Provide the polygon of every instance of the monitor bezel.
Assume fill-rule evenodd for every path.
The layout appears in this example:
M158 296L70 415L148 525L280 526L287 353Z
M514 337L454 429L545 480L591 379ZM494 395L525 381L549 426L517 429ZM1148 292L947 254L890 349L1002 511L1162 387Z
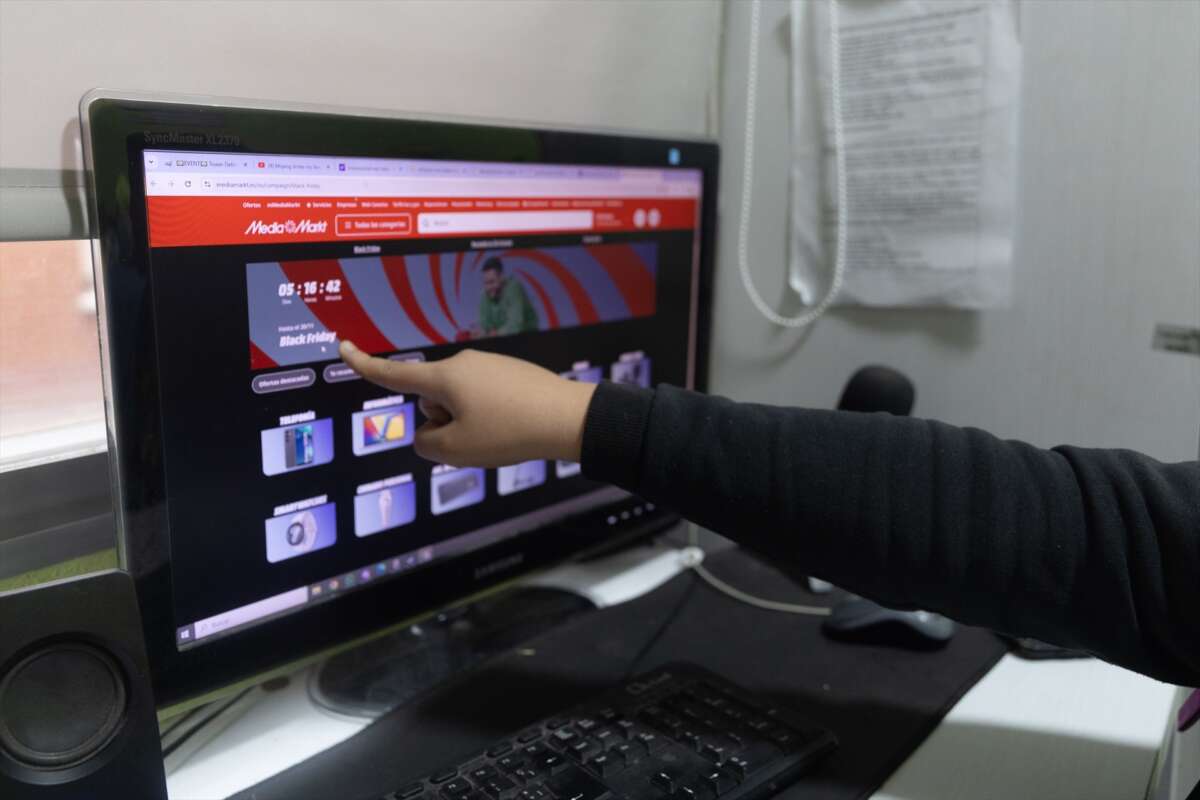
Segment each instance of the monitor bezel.
M284 154L332 154L369 157L618 165L664 167L669 147L678 151L678 166L702 169L703 187L691 388L705 389L707 382L719 149L714 140L549 128L306 105L95 90L81 99L80 116L88 178L102 366L119 560L135 579L158 707L174 706L459 601L536 570L658 531L679 520L670 510L658 509L614 528L605 521L612 511L637 499L623 499L428 567L413 574L182 652L176 647L157 380L152 304L148 295L149 267L141 151L165 148L159 133L195 149Z

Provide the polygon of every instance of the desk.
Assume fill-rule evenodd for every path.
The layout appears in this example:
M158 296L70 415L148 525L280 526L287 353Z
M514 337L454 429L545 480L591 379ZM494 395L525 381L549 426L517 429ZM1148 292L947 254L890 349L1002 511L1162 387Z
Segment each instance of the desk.
M1165 729L1173 688L1094 660L1030 662L1006 655L949 713L941 724L874 796L891 800L1038 797L1138 798L1144 795ZM297 675L284 690L268 696L168 779L172 800L201 800L225 797L352 735L363 727L363 722L331 718L308 703L304 675Z
M975 800L1038 798L1141 799L1147 791L1170 711L1175 688L1097 660L1028 661L1009 654L960 700L938 727L874 796L878 800L943 800L969 797Z

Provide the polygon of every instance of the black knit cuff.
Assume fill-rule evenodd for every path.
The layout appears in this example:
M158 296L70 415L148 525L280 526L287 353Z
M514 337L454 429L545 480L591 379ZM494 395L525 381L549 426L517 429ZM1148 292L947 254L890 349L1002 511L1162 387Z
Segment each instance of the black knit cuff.
M655 394L653 390L605 382L598 384L587 411L582 445L581 462L583 472L587 477L631 489L638 484L643 441Z

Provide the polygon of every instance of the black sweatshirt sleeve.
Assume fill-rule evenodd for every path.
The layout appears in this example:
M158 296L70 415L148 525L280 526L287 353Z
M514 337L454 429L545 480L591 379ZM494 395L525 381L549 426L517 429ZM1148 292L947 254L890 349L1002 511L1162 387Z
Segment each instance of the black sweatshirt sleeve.
M1108 661L1175 684L1200 685L1200 463L1163 464L1135 452L1061 447L1049 451L936 422L885 415L781 408L733 402L665 386L650 391L602 383L589 406L583 442L583 472L665 506L760 553L893 607L921 607L973 624L1088 651Z

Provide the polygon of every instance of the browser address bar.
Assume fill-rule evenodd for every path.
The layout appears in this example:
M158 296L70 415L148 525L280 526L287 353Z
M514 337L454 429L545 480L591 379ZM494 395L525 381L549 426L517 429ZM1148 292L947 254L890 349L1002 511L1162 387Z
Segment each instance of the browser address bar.
M433 213L422 213L418 215L418 233L423 234L453 233L458 234L571 230L591 230L594 226L594 216L592 210L564 210L554 211L437 212Z

